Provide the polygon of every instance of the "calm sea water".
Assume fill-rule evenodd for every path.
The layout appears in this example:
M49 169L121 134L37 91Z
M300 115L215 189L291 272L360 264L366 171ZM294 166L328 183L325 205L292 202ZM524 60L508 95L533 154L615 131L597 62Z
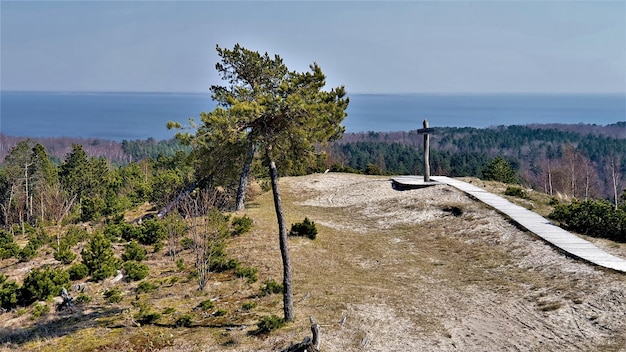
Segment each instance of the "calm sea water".
M428 119L431 126L466 127L485 127L501 125L517 125L535 123L565 123L569 124L586 123L604 125L626 120L626 95L571 95L567 94L553 95L518 94L486 95L441 95L419 94L395 95L350 95L349 115L344 122L347 132L376 131L406 131L421 128L423 119ZM107 139L119 141L126 139L167 139L173 137L174 132L166 129L166 123L170 120L186 123L191 116L198 121L199 112L212 110L215 106L208 94L142 93L82 93L0 92L0 133L16 136L62 136Z

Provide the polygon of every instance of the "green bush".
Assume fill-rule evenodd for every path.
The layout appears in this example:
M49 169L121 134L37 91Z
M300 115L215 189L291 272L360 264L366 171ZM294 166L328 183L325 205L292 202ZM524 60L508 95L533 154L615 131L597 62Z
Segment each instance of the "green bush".
M41 268L35 268L28 274L24 280L22 291L23 296L26 302L30 303L41 300L45 300L51 297L60 295L62 287L70 287L70 281L69 274L61 268L56 268L54 269L48 266Z
M82 293L76 297L75 302L78 304L85 304L91 302L92 298L89 296Z
M274 330L277 330L285 325L284 319L275 315L267 316L262 317L257 325L259 333L268 333Z
M113 303L118 303L122 301L123 300L123 296L121 290L117 287L112 287L114 288L107 289L103 294L104 297L108 302Z
M50 311L50 307L45 303L38 303L34 305L33 310L32 316L35 318L36 317L40 317L49 313Z
M191 238L187 237L185 237L180 240L180 244L182 248L186 250L194 248L194 242Z
M208 299L203 301L198 304L197 308L203 310L208 310L214 308L214 303L212 300Z
M145 259L147 253L146 249L133 240L134 241L129 242L125 247L125 251L122 255L122 261L135 261L139 262Z
M307 237L312 240L315 239L318 232L316 226L314 222L305 217L303 222L292 224L291 229L289 233L290 236L300 236Z
M21 249L18 255L20 262L26 262L32 259L37 255L38 249L39 247L35 244L34 244L30 241L29 241L24 248Z
M185 267L184 259L182 258L178 258L176 261L177 270L180 271L184 271Z
M625 207L615 209L613 205L607 201L603 200L585 200L583 201L575 200L568 204L559 204L555 206L553 211L549 217L560 222L562 226L569 230L595 237L605 238L616 241L622 242L626 242L626 211Z
M500 156L498 156L492 160L482 172L484 180L490 180L497 181L510 184L514 184L518 182L515 169L511 165L507 160Z
M0 274L0 307L7 309L11 309L16 307L21 295L21 289L19 285L14 281L6 282L6 276Z
M75 280L80 280L88 276L89 274L89 270L87 266L82 263L78 263L71 266L67 269L68 275L69 273L70 280L74 281Z
M242 309L247 310L249 310L248 311L253 309L256 308L257 304L254 302L246 302L242 304Z
M516 197L524 199L528 199L529 198L526 192L523 188L515 186L508 186L506 189L504 194L508 196Z
M229 312L225 309L218 309L213 315L217 317L222 316L224 316Z
M155 322L161 318L161 313L156 312L152 311L152 308L147 304L143 302L132 303L139 308L139 312L135 315L135 319L140 323L144 325L147 324L151 324Z
M159 286L157 284L147 281L143 281L138 284L137 289L137 293L147 293L155 291Z
M70 249L72 248L61 248L54 253L54 259L55 259L59 261L63 264L69 264L74 261L75 257L76 259L76 254Z
M165 315L174 313L176 310L174 308L170 307L167 307L163 309L162 314L164 314Z
M241 263L235 259L231 258L228 258L224 256L215 256L211 259L210 268L211 272L222 272L239 268L241 265Z
M256 282L258 280L257 277L258 269L251 267L242 267L240 266L236 268L234 272L237 277L242 278L246 278L246 282L249 284Z
M233 230L232 235L234 236L238 236L243 234L247 232L252 228L253 222L251 218L250 218L246 215L245 215L241 217L234 216L232 222Z
M266 296L271 294L275 294L282 293L283 291L283 285L277 282L273 279L267 279L269 280L265 280L260 288L260 292L261 296Z
M19 246L15 243L13 235L9 232L4 230L0 230L0 260L18 256L20 251Z
M365 170L364 170L366 175L383 175L385 174L383 170L379 167L373 164L367 164Z
M188 314L185 314L178 319L176 320L175 325L177 327L187 327L191 326L192 318L192 316Z
M86 248L81 253L83 262L88 268L93 280L100 281L115 274L119 264L118 259L114 257L113 249L110 241L106 239L102 233L98 233L91 239Z
M13 243L3 245L0 249L0 260L5 259L7 259L13 257L18 257L20 252L20 248L17 244L13 242Z
M141 234L138 239L141 244L148 245L153 245L159 242L167 237L166 230L164 224L160 220L156 219L150 219L144 221L141 227Z
M142 230L137 226L127 223L120 223L118 224L111 224L106 227L104 231L106 235L106 237L112 240L116 240L121 237L125 241L139 240L142 235Z
M129 281L138 281L144 279L149 273L149 268L147 265L139 263L132 261L128 261L123 264L123 268L127 276Z

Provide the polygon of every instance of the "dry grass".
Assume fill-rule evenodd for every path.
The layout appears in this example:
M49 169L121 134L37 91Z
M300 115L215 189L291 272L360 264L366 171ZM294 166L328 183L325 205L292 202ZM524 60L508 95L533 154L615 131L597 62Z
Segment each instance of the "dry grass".
M387 178L355 175L327 174L281 179L282 197L288 224L301 221L305 216L316 222L319 232L314 241L304 238L290 238L290 249L294 270L296 321L269 335L252 335L261 316L282 313L281 295L257 296L261 282L270 278L280 281L282 276L276 221L271 194L265 193L249 203L245 213L254 220L253 231L231 240L227 249L229 255L258 270L259 283L249 284L227 272L214 275L205 292L199 292L194 279L189 277L192 264L191 253L182 253L188 268L181 272L162 253L152 254L147 259L152 271L148 280L160 286L155 292L136 294L137 283L120 283L126 298L119 304L104 303L100 287L89 293L95 300L80 312L58 320L54 315L32 322L28 313L18 318L14 311L0 316L3 328L0 336L12 335L15 339L0 350L51 351L272 351L281 349L309 334L310 316L322 325L322 347L324 351L493 351L497 350L552 351L584 350L611 351L625 350L626 304L624 276L594 268L565 257L529 234L521 231L494 211L446 185L401 192L392 190ZM157 312L169 311L155 325L137 326L133 317L138 311L137 302L144 302ZM176 329L175 321L185 314L192 315L192 327ZM215 307L206 312L193 309L205 299L214 299ZM223 308L229 313L218 318L210 313ZM241 308L247 302L257 303L251 311Z

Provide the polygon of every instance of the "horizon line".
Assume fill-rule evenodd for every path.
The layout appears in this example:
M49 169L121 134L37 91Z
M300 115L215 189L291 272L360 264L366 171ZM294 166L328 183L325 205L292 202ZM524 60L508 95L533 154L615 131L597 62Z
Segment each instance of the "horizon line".
M622 92L615 91L597 92L566 92L568 91L554 92L528 91L492 92L487 91L483 92L445 92L441 91L425 92L361 92L347 93L346 96L355 95L626 95L626 91ZM0 89L0 93L39 93L62 94L178 94L201 95L210 95L212 92L190 91L157 91L111 90L33 90L11 89Z

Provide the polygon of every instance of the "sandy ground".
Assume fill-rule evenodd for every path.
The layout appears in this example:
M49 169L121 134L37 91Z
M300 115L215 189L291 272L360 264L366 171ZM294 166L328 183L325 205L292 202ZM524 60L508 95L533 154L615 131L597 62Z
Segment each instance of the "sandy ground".
M346 322L323 325L323 351L626 351L626 313L625 276L569 258L527 232L520 229L496 212L451 187L443 185L408 191L394 191L386 178L330 173L283 179L287 192L298 193L298 205L310 208L332 208L328 216L318 214L315 220L318 224L345 232L345 237L358 238L343 258L326 258L329 268L324 274L339 282L338 288L361 284L357 291L335 288L342 304L337 319L344 315ZM363 274L353 283L348 271ZM333 239L339 247L345 244L339 239ZM332 270L337 265L343 266L342 270Z

